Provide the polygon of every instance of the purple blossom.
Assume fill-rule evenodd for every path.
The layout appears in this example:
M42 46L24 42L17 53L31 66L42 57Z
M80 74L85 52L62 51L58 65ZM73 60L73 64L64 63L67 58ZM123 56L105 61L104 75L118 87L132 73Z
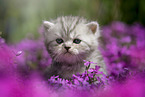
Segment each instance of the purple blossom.
M102 34L104 44L101 45L101 50L108 68L110 74L117 74L117 75L124 71L124 68L129 67L127 68L132 68L136 63L136 66L140 67L140 62L138 61L135 62L136 58L132 56L140 56L142 58L137 60L143 60L145 58L142 55L143 53L144 55L145 43L145 31L143 27L141 25L137 24L133 25L134 26L129 26L120 22L114 22L110 25L112 26L105 26L103 31ZM137 54L134 50L136 50L137 52L140 48L142 53L142 54ZM144 68L143 63L144 65L143 61L142 61L142 65ZM108 33L109 30L109 35ZM133 47L134 49L133 51ZM106 40L108 41L105 41Z
M121 22L114 22L111 24L103 27L102 38L102 42L100 48L102 54L106 64L107 64L108 75L103 74L103 73L98 71L100 67L96 65L96 69L89 68L91 64L98 64L96 63L84 60L84 64L87 68L85 72L81 74L77 74L73 75L72 79L63 79L58 76L52 76L49 80L44 80L41 73L47 66L51 64L51 59L44 45L42 38L36 40L28 39L23 39L20 43L8 45L3 38L0 38L0 93L1 97L75 97L117 97L144 97L145 95L144 91L145 87L144 80L145 82L145 75L144 71L145 67L145 28L139 24L135 24L131 26L129 26ZM44 29L40 29L42 33ZM98 75L102 75L101 77Z

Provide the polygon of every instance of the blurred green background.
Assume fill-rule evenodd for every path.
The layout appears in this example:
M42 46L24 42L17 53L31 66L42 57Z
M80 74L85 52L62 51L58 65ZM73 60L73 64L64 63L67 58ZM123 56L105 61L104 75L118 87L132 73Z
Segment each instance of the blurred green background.
M34 35L35 39L39 36L38 31L41 25L43 20L48 20L53 19L59 16L67 15L78 16L82 16L90 20L97 20L100 24L102 26L110 23L113 21L121 21L127 23L127 24L140 23L145 26L145 18L144 16L145 12L145 8L144 3L145 5L145 0L0 0L0 35L2 32L2 37L4 37L8 43L15 43L26 37L30 37Z

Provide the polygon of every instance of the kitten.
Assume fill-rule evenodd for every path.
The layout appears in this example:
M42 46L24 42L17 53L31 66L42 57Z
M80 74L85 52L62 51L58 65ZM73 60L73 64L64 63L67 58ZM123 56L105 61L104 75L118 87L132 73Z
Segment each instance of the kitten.
M97 65L101 67L99 70L106 74L106 68L103 60L99 50L98 49L98 39L100 36L99 24L98 23L94 21L92 22L88 22L86 19L78 17L69 16L65 16L63 17L59 17L55 20L50 21L52 22L46 21L43 22L43 26L45 30L44 34L45 42L46 47L52 59L52 63L50 67L46 70L45 74L47 78L49 78L53 75L58 75L63 78L68 79L70 79L71 78L73 74L79 73L83 73L85 70L84 62L83 60L91 61L92 62L97 63ZM91 64L90 68L95 68L95 64Z

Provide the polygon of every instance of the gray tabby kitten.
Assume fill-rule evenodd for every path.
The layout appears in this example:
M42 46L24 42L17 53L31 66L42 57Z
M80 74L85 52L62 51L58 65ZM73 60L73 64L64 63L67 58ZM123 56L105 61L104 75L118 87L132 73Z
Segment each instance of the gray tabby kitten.
M79 73L83 73L85 71L84 60L90 61L95 63L99 66L102 67L98 70L105 72L103 73L106 74L106 68L103 60L99 50L98 49L98 39L100 36L99 25L98 23L94 21L92 22L88 22L86 19L78 17L68 16L64 16L66 17L58 17L57 19L50 22L51 21L44 21L43 24L45 30L44 34L46 49L47 47L48 52L52 58L52 63L50 67L46 70L45 75L48 79L49 78L53 75L58 75L63 78L68 79L70 79L71 78L73 74ZM91 64L90 68L95 68L95 66L96 64Z

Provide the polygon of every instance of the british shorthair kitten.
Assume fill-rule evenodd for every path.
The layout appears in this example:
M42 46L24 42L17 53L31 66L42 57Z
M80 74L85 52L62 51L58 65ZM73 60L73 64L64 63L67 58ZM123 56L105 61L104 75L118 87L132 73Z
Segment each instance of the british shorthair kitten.
M90 61L95 63L99 66L102 67L98 70L101 71L105 74L107 73L106 71L106 67L104 63L103 59L98 48L99 42L98 44L98 39L100 36L99 24L95 21L91 22L89 22L85 19L80 17L69 16L65 16L63 17L59 17L55 20L49 21L45 21L43 22L43 26L45 30L44 34L45 42L46 47L52 59L52 63L50 67L46 69L45 73L45 77L49 78L53 75L58 75L63 78L68 79L70 79L71 78L73 74L79 73L83 73L85 70L84 60ZM92 64L91 63L90 68L95 68L95 66L96 64Z

